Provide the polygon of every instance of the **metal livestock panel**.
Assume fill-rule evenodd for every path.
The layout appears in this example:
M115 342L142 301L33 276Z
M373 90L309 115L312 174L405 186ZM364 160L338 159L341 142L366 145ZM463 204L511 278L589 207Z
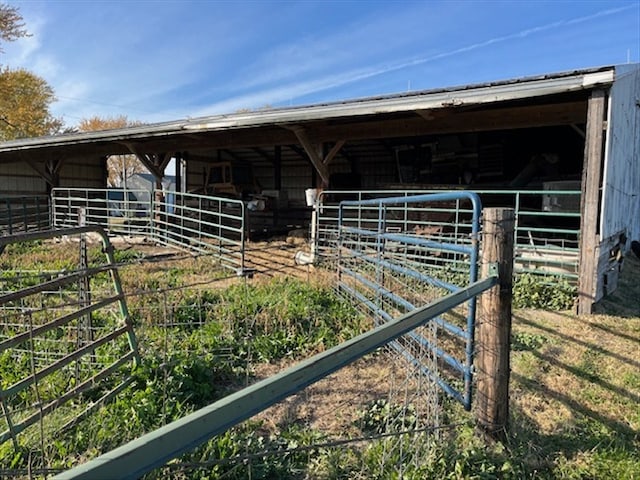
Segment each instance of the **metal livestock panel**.
M14 196L0 197L0 236L9 235L51 228L51 215L48 195L33 195L31 196Z
M577 281L578 273L579 247L578 243L580 212L570 206L579 205L580 191L568 190L513 191L491 190L474 190L480 196L484 205L514 208L516 214L515 237L515 273L520 274L525 273L560 276L572 283ZM394 218L388 220L388 226L406 231L409 225L422 236L432 239L458 241L470 232L464 220L470 213L469 209L457 201L452 204L426 208L412 206L395 208ZM321 260L333 260L337 242L339 202L345 200L363 200L382 197L403 196L443 192L434 190L363 190L359 191L325 191L320 194L317 210L315 248ZM360 210L348 212L361 224L378 220L367 218L367 213Z
M489 276L423 307L377 327L337 346L313 356L274 375L227 396L211 404L85 463L54 477L58 480L77 480L103 478L136 479L176 457L192 450L214 436L225 432L233 426L325 377L369 353L426 324L439 316L496 285L498 276Z
M382 325L452 292L456 292L476 282L478 275L479 232L482 208L479 196L471 191L443 193L340 202L338 213L338 227L337 264L339 292L354 303L360 305L372 315L375 325ZM471 407L471 394L476 303L473 297L465 307L434 319L430 325L392 342L390 346L452 397L464 405L468 411ZM452 205L463 205L466 210L459 223L464 226L464 234L455 236L438 235L430 237L420 234L420 217L447 214ZM348 213L357 212L355 216Z
M246 210L243 201L233 199L171 192L158 200L146 190L57 188L52 190L53 225L57 228L69 228L79 225L81 218L85 224L101 226L111 234L148 236L161 243L208 255L218 259L221 265L240 275L245 274L244 258L246 227Z
M133 382L132 367L141 364L138 347L115 261L113 248L104 231L98 227L82 227L73 229L52 230L0 237L0 251L10 244L27 245L31 242L59 238L80 237L78 269L44 272L5 271L0 281L0 352L6 363L30 361L32 368L31 374L22 374L0 386L0 401L3 415L0 419L0 444L11 439L16 447L19 445L18 436L36 424L44 431L44 418L58 412L45 426L56 431L63 430L95 411ZM99 235L103 245L104 260L88 255L85 236L88 232ZM66 381L66 387L60 390L43 387L52 376ZM74 401L87 392L97 399L89 404Z

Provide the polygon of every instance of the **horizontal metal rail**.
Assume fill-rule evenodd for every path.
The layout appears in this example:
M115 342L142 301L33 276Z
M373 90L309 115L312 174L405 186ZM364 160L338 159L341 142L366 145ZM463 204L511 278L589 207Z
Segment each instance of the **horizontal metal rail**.
M580 220L579 201L581 192L577 190L474 190L480 197L484 205L514 207L516 216L515 235L515 275L525 273L560 276L573 283L577 281L579 251L578 244ZM445 241L454 239L457 244L464 242L469 232L469 209L459 202L453 202L449 205L436 208L425 205L388 207L387 227L434 239ZM346 200L355 205L363 201L387 197L409 197L424 194L441 194L442 190L363 190L359 191L324 191L319 195L316 220L316 251L321 261L333 259L337 242L339 206L341 201ZM366 211L356 206L344 209L343 225L366 229L377 223L377 219L367 215ZM562 201L554 203L554 198Z
M153 205L154 210L152 222L153 238L158 242L212 256L218 259L223 267L231 269L238 275L244 274L244 264L246 225L246 206L241 200L218 197L212 197L187 193L176 193L171 195L171 203L166 198L161 201L154 200Z
M109 478L136 479L181 454L190 451L214 436L224 432L233 426L338 370L382 346L387 344L449 310L489 289L497 283L497 277L489 277L445 297L436 302L411 312L306 360L276 375L261 381L120 447L86 463L54 477L59 480Z
M99 382L107 378L122 366L131 361L135 360L135 352L130 351L115 362L92 377L88 379L54 400L43 406L38 408L32 415L24 419L10 430L0 434L0 444L10 439L13 435L17 435L40 420L43 416L48 414L74 398L80 394L93 388ZM100 407L103 403L101 402L95 402Z
M99 226L113 234L134 235L146 235L150 233L151 208L149 200L149 192L145 190L62 188L61 188L52 189L51 197L53 224L56 228L72 228L80 224L80 218L82 214L85 224ZM137 200L141 198L146 200Z
M9 356L29 354L33 361L31 374L25 374L11 385L0 389L0 400L5 425L0 433L0 443L12 439L17 445L17 435L84 391L98 387L109 391L107 397L130 383L131 374L110 385L112 376L122 377L120 372L125 363L131 363L134 368L140 361L137 343L122 288L112 246L105 231L97 225L65 229L30 232L0 238L0 252L9 244L80 235L80 245L83 245L83 235L93 233L101 239L105 260L93 268L80 261L83 269L19 290L6 292L0 296L0 309L5 313L1 326L0 352ZM37 398L38 382L58 372L73 375L75 363L75 382L55 398L39 398L23 404L35 388ZM91 327L90 314L101 311L112 314L114 306L120 311L114 323L96 328ZM103 273L108 273L110 286L86 296L90 281ZM105 355L102 351L107 344L116 346L113 355ZM11 278L3 279L8 290L11 286ZM79 257L86 258L86 250L81 247ZM68 287L74 284L78 287L75 295ZM66 298L61 305L57 303L61 294ZM60 338L58 332L61 328L66 334ZM23 277L18 276L13 278L19 283ZM99 338L93 339L94 332L99 332ZM87 368L78 368L82 362ZM31 308L30 303L38 306ZM73 301L67 301L70 295Z
M0 235L10 235L21 232L25 232L50 228L51 222L49 198L47 195L31 195L29 196L6 196L0 197Z
M57 229L77 226L82 214L87 224L100 226L112 234L147 236L159 243L216 258L223 267L230 269L239 275L244 274L245 239L247 226L245 205L241 200L177 192L168 192L156 198L156 192L147 190L57 188L52 191L53 224Z

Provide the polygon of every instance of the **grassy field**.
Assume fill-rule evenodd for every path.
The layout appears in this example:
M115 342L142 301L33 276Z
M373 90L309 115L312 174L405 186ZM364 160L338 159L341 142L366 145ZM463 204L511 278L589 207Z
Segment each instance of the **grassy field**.
M116 256L122 262L121 275L140 344L143 359L133 387L74 430L35 441L20 440L18 448L9 441L0 446L0 477L42 477L85 460L201 407L245 385L367 329L366 319L335 296L324 275L307 270L299 279L259 276L251 280L236 278L214 268L210 260L139 246L124 246ZM618 291L597 306L598 314L580 318L567 311L551 312L524 308L514 311L513 323L510 430L505 444L487 444L474 430L472 415L444 399L442 421L455 425L432 443L425 463L406 471L403 479L441 478L640 479L640 259L626 258ZM390 368L381 354L367 359L331 377L303 408L298 405L309 393L206 443L169 468L152 473L148 478L324 478L396 478L391 470L380 467L386 444L384 438L330 448L328 441L346 433L335 420L336 405L346 403L345 394L354 408L345 416L350 436L367 435L362 419L371 424L382 420L372 415L371 405L383 394ZM2 271L72 268L77 250L61 244L38 244L22 248L8 248L0 258ZM360 390L345 392L346 380L361 379ZM288 454L265 457L259 451L288 449ZM13 380L2 377L3 388Z

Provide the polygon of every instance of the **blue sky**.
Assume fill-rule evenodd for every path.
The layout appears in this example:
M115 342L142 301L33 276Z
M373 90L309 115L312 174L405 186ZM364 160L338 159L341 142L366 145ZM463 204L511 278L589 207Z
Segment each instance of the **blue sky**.
M26 1L2 0L19 8L32 36L5 45L0 64L26 68L43 77L55 90L58 100L51 109L70 126L92 115L107 117L126 115L132 120L151 122L252 109L304 104L459 85L605 65L640 61L640 0L612 1L285 1Z

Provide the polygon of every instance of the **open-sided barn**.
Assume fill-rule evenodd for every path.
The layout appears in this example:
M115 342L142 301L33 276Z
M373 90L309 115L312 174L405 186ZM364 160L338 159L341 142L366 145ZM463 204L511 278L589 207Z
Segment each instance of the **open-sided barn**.
M305 190L313 186L327 190L364 190L469 189L481 191L550 191L539 198L540 211L574 212L563 221L573 225L553 225L542 228L575 228L577 234L579 311L590 312L592 304L616 286L619 256L627 250L631 239L640 239L640 66L636 64L589 69L496 82L296 107L241 112L112 130L18 140L0 144L0 191L4 195L49 194L54 187L106 188L108 156L134 153L160 183L170 160L176 160L177 191L241 196L257 190L271 199L270 208L278 212L273 219L309 219L309 209L305 207ZM553 191L580 191L577 196L553 195ZM487 202L496 202L495 196L487 195Z

